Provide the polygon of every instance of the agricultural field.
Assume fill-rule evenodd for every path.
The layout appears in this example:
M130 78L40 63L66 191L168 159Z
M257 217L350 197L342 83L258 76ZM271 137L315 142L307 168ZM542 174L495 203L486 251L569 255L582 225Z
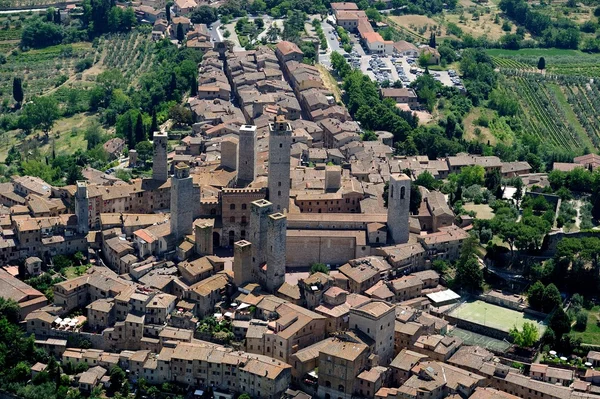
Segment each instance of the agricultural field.
M445 14L444 23L454 23L461 29L464 34L468 34L474 37L486 36L489 40L497 40L502 36L508 33L513 33L517 30L515 26L511 26L511 32L503 31L502 25L505 20L500 12L495 5L491 4L488 6L471 6L458 9L451 13Z
M22 77L25 97L43 94L53 88L60 86L75 74L75 66L77 62L89 58L94 58L96 51L91 44L86 42L69 45L61 45L49 47L42 49L30 50L26 52L14 51L7 58L7 62L0 66L0 100L4 106L12 103L12 81L14 77Z
M589 54L576 50L548 49L529 49L513 50L491 49L486 51L492 58L497 68L512 69L536 70L537 64L540 57L544 57L546 62L546 74L595 77L600 76L600 55L596 54Z
M137 31L133 31L126 34L114 34L100 39L97 49L101 60L102 69L110 69L115 68L120 70L123 74L126 80L133 82L143 73L149 69L151 65L154 45L149 34L144 33Z
M0 0L0 9L17 9L40 8L44 7L53 6L58 3L63 4L74 4L78 1L70 0L63 1L51 0Z

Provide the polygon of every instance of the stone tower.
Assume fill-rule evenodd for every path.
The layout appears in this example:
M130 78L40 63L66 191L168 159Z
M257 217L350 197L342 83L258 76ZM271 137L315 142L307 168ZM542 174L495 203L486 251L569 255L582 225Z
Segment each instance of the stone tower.
M267 262L267 239L268 217L272 212L272 204L268 201L263 199L254 201L251 203L250 226L250 231L249 240L253 245L252 267L255 273L257 273L261 265Z
M244 187L253 181L256 177L257 145L256 126L250 125L241 125L239 132L238 157L237 168L237 185L240 187Z
M158 132L154 132L153 139L153 161L152 178L159 181L163 182L167 181L168 177L167 152L167 142L168 138L166 132L156 131Z
M238 139L234 137L225 137L221 143L221 166L228 169L233 170L237 170L238 154Z
M325 192L337 192L341 187L341 183L342 171L340 166L330 165L331 166L326 166L325 171Z
M214 250L213 247L213 239L214 219L199 219L194 222L194 229L195 249L196 253L200 256L204 256L213 255Z
M286 258L286 243L287 217L281 213L274 213L268 217L267 242L267 257L266 280L266 289L270 292L276 292L281 285L285 282Z
M79 234L87 234L89 231L89 199L87 189L87 183L84 181L76 181L77 190L75 196L75 213L77 217L77 230Z
M290 157L292 137L292 130L291 126L280 111L273 122L269 124L269 149L268 172L268 192L269 200L273 205L274 212L286 212L289 207L290 181Z
M234 243L234 259L233 263L234 281L235 285L239 287L249 282L253 281L252 272L252 248L253 246L250 242L243 240Z
M180 163L175 166L175 173L171 181L171 206L170 210L171 214L171 233L179 242L184 236L192 233L193 216L194 208L193 199L194 201L194 189L193 180L190 174L189 166L183 163Z
M389 183L388 201L387 224L388 230L394 244L399 244L408 242L409 236L409 217L411 180L407 175L399 173L390 175Z

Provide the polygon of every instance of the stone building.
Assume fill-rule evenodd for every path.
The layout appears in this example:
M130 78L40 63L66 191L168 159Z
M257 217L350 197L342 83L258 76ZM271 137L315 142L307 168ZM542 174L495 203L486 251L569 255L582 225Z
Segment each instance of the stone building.
M221 193L222 213L222 232L220 245L223 246L233 247L234 242L248 239L249 227L251 209L251 203L265 198L266 194L264 189L260 189L246 188L242 189L232 188L224 188Z
M77 189L75 196L75 213L77 217L77 229L78 233L83 234L87 234L89 230L89 199L87 189L87 183L84 181L77 181L76 185Z
M194 185L193 180L189 173L189 166L179 162L175 167L175 173L171 181L171 217L170 221L171 225L171 233L178 242L186 236L192 233L193 215L194 206L193 202L194 198Z
M267 254L266 277L266 287L269 292L276 292L279 287L285 282L286 258L286 241L287 219L285 215L281 213L269 214L267 236Z
M256 177L257 148L256 137L256 131L257 127L252 125L242 125L239 130L239 139L237 168L237 186L244 187L253 181Z
M167 181L168 177L167 152L168 137L166 132L154 132L153 137L153 161L152 178L158 181L163 182Z
M237 161L238 163L238 150L239 142L237 138L233 137L225 137L221 143L221 166L228 169L233 170L238 170Z
M389 181L388 208L388 219L387 224L393 244L399 244L408 242L409 234L409 217L410 195L410 178L404 174L391 174Z
M289 208L290 180L290 156L292 140L292 129L290 124L280 112L269 125L269 150L268 173L268 188L269 200L273 205L273 210L277 212L286 212Z
M336 340L320 350L319 357L319 376L318 380L319 386L318 390L320 398L325 398L329 399L334 398L351 399L355 390L356 378L367 365L369 353L369 347L366 343Z
M233 264L234 282L237 287L240 287L247 283L252 281L252 244L247 241L243 240L235 243L234 246L234 259Z
M370 337L374 342L374 354L378 356L378 363L381 365L388 365L392 359L394 354L394 339L395 317L395 311L393 306L384 301L376 300L372 300L350 310L350 315L349 322L350 328L358 330Z

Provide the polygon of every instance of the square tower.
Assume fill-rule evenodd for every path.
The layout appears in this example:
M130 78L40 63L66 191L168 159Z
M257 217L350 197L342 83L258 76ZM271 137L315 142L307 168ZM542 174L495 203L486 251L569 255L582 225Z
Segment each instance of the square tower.
M237 167L237 186L244 187L256 179L257 144L257 138L256 133L257 127L252 125L241 125L239 132L238 156Z
M175 166L175 173L171 180L171 217L170 221L171 225L171 233L179 242L184 236L192 233L193 216L194 206L193 202L194 198L194 190L193 179L190 175L189 170L189 166L183 163L180 163Z
M168 179L167 150L167 146L168 140L167 133L158 131L154 132L153 139L153 161L152 178L159 181L164 182Z
M267 239L268 217L272 212L272 203L263 199L255 201L251 202L250 227L250 233L249 240L253 245L253 254L252 259L253 265L253 269L257 272L261 265L267 261Z
M374 340L374 354L378 356L378 364L387 366L392 359L394 354L395 309L393 305L381 300L371 300L350 310L349 319L349 326L351 329L358 330L365 334Z
M239 287L247 283L252 281L252 244L244 240L234 242L234 258L233 263L234 281L235 285Z
M398 173L390 175L389 184L388 200L387 225L393 244L407 243L409 238L409 219L410 199L411 179L405 174Z
M234 137L225 137L221 143L221 166L228 169L233 170L237 170L238 154L238 148L239 140Z
M286 245L287 217L281 213L275 213L268 216L267 243L267 256L266 279L266 289L270 292L276 292L279 287L285 282L286 258Z
M204 256L213 255L214 251L213 244L213 235L214 223L215 219L199 219L194 222L194 227L195 249L196 253L200 256Z
M87 188L87 183L84 181L76 181L77 190L75 196L75 213L77 217L77 230L79 234L87 234L89 230L89 200Z
M268 196L270 202L273 203L273 210L277 212L286 212L289 207L290 181L290 156L292 140L292 129L290 124L280 111L273 122L269 124L269 149L268 172Z

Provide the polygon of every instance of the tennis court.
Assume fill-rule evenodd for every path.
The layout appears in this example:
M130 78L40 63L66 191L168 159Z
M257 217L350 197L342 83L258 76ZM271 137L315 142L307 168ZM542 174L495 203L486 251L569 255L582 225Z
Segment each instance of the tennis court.
M458 337L462 339L465 345L479 346L492 351L499 352L505 352L510 348L511 344L506 341L500 340L476 333L472 332L456 327L449 331L447 335Z
M479 300L466 302L449 313L450 316L482 325L506 332L507 332L514 326L520 329L525 322L532 322L537 325L540 336L544 333L546 326L542 319L533 316L528 314L489 303Z

